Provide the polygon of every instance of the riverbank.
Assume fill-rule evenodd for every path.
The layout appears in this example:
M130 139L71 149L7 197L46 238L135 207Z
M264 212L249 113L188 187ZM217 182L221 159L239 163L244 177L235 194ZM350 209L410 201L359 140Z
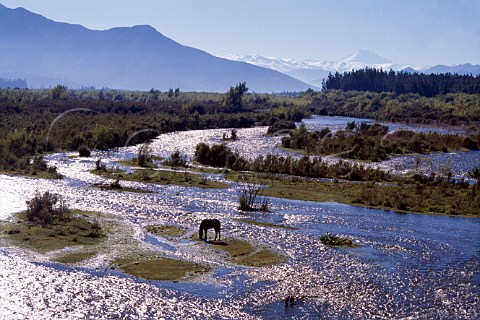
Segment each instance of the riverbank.
M324 182L314 179L308 179L300 177L268 174L242 173L231 172L225 176L228 180L246 183L253 183L267 186L260 195L280 198L320 202L336 202L344 204L405 213L410 212L424 214L472 217L480 217L480 204L475 185L464 188L440 184L436 185L416 184L408 185L395 183L349 182L338 180L331 182Z

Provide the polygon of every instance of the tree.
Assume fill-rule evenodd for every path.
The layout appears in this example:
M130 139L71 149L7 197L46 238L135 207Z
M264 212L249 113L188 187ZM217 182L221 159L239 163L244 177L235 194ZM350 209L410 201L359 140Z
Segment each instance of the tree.
M241 83L238 83L235 87L231 87L227 93L224 102L225 105L229 107L232 112L241 112L243 109L243 103L242 98L245 93L248 92L248 89L245 82Z
M67 99L68 95L67 91L67 87L66 87L62 85L57 85L56 87L52 89L50 95L51 95L51 99L56 100L63 100Z

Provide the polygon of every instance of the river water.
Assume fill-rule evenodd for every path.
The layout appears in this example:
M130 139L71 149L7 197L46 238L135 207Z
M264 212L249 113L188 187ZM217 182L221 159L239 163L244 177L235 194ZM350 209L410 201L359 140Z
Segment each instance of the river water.
M122 221L123 227L141 246L165 256L211 264L213 271L191 281L167 282L146 281L130 277L108 267L108 260L123 250L128 253L130 243L117 244L112 251L73 267L52 263L49 255L40 255L13 246L0 236L0 319L134 319L187 318L346 319L384 318L445 319L478 319L480 315L480 219L409 214L347 206L332 202L320 203L271 198L271 213L242 213L236 209L241 184L228 181L229 189L205 189L186 187L154 185L136 182L122 182L127 186L143 188L154 193L138 193L99 191L90 184L106 180L88 172L100 156L108 166L118 165L114 161L136 156L137 147L128 147L114 152L94 153L91 158L81 159L64 154L55 154L48 157L49 162L56 165L65 178L55 181L0 175L0 220L10 220L13 213L25 209L25 204L36 192L48 190L61 194L70 207L101 212L112 220ZM271 267L253 268L238 266L228 262L202 242L192 240L188 237L176 241L147 234L144 227L149 224L172 224L185 227L194 235L199 222L206 217L220 219L222 223L222 237L242 238L259 245L266 245L285 254L288 261ZM197 142L218 142L225 130L205 130L166 134L155 139L151 145L154 155L167 156L176 149L191 157ZM238 129L239 140L228 144L246 156L262 153L285 153L278 148L280 137L265 137L266 128ZM460 159L471 158L469 164L459 164L456 174L461 175L479 162L479 153L457 153L449 155L430 155L443 165L451 156L455 165ZM360 245L356 248L331 248L320 244L319 237L327 232L347 236ZM239 222L234 218L254 218L260 221L296 227L291 229L254 226ZM409 167L407 156L378 164L387 167ZM283 301L288 294L301 299L293 308L286 308ZM206 178L223 180L222 174L209 174ZM117 242L114 234L111 243Z

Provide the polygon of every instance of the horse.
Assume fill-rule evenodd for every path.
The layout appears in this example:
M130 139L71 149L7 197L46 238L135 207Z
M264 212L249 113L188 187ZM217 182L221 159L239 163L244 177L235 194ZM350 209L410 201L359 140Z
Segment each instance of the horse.
M207 233L208 229L212 229L212 227L215 231L215 240L213 241L217 240L217 236L218 234L218 239L220 242L220 221L217 219L205 219L200 223L199 232L199 236L200 240L204 240L207 241ZM204 238L203 236L203 232L205 236Z

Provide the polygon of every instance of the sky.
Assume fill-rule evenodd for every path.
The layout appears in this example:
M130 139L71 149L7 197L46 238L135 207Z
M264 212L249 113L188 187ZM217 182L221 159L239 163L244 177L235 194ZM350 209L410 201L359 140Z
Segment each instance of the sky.
M451 65L465 63L480 64L480 0L278 0L82 0L0 0L2 4L10 8L22 7L56 21L79 24L91 29L104 30L110 28L149 24L166 36L182 44L200 49L218 56L230 54L255 54L287 58L337 61L361 49L370 50L396 63L423 66L441 64Z

